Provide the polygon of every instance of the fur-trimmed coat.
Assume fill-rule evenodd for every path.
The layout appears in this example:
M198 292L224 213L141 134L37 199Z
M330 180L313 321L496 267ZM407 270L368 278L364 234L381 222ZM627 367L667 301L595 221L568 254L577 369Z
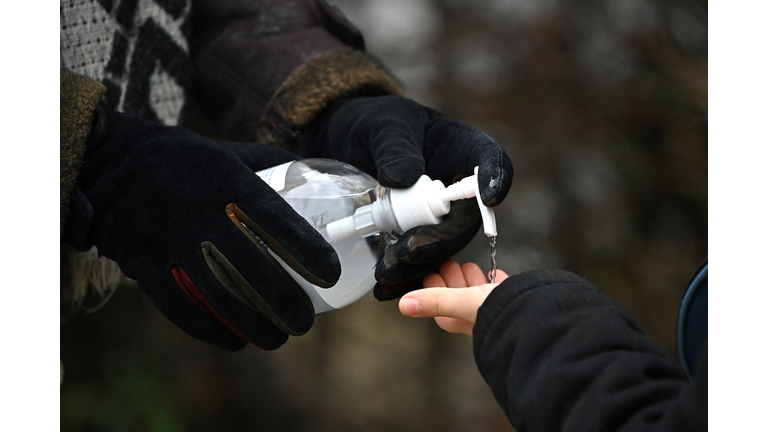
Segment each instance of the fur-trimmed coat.
M86 2L61 0L60 65L60 227L62 233L65 226L71 192L77 181L96 104L102 101L108 108L165 124L188 126L209 137L237 141L257 141L291 149L303 128L334 99L351 96L401 94L401 86L378 60L366 53L362 35L339 11L322 0L129 0ZM102 291L120 281L120 272L112 261L97 257L96 250L78 254L62 243L62 291L81 298L88 286Z

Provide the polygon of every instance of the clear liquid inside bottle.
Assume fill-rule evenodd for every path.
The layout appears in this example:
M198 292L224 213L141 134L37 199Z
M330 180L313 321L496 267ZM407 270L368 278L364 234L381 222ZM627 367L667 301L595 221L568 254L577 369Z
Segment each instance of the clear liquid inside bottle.
M357 208L368 205L375 201L385 188L380 187L376 180L353 166L336 161L324 159L308 159L279 166L257 173L300 215L328 240L326 229L327 224L353 215ZM392 234L377 233L366 237L353 236L337 241L328 241L337 252L342 271L339 281L331 288L323 289L310 284L289 268L283 266L305 290L310 297L318 314L343 307L359 299L374 287L376 282L374 276L375 266L383 250L382 243L396 240Z

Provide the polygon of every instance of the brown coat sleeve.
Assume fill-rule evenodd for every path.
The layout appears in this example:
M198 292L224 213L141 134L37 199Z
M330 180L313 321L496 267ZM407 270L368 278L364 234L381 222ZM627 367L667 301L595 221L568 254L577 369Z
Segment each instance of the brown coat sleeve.
M219 138L240 141L259 141L292 148L299 130L334 99L356 95L401 94L402 90L398 82L378 60L366 53L362 35L344 16L322 0L194 0L193 5L191 54L195 74L194 79L197 103L203 116L212 127L211 134Z

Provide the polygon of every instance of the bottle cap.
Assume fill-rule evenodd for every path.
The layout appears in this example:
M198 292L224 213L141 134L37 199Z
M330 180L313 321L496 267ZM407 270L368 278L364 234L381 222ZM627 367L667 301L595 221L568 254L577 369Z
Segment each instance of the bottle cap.
M414 185L406 189L390 189L390 196L391 207L400 231L404 232L419 226L440 224L442 217L450 211L450 202L436 202L433 198L446 187L438 180L431 180L427 175L422 175Z

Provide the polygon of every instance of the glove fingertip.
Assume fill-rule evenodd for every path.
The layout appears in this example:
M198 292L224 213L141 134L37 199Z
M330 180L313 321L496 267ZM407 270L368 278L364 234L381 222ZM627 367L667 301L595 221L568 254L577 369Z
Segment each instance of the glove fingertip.
M326 252L322 255L323 263L317 270L316 276L324 281L327 287L331 287L337 283L341 276L342 270L340 261L337 253L335 249L329 245Z
M311 283L322 288L329 288L335 285L341 277L342 270L338 255L335 249L326 243L324 239L320 238L317 242L304 244L305 248L305 253L283 257L284 261L295 271L302 277Z
M503 161L500 163L495 163L489 175L487 172L481 173L480 178L478 179L481 198L482 202L487 206L492 207L501 203L506 197L511 187L514 171L511 163L506 155L502 155Z
M234 337L228 337L224 336L217 339L217 345L221 348L227 351L234 352L239 351L243 349L248 345L247 341L243 340L236 336L232 335Z
M381 282L376 284L373 291L374 297L379 301L390 301L401 297L407 293L421 288L423 287L422 278L420 277L416 280L411 280L394 283L388 281L384 278Z
M403 189L411 186L425 173L425 166L423 157L414 155L400 155L398 158L385 161L378 166L378 172L377 179L382 186L386 187Z

